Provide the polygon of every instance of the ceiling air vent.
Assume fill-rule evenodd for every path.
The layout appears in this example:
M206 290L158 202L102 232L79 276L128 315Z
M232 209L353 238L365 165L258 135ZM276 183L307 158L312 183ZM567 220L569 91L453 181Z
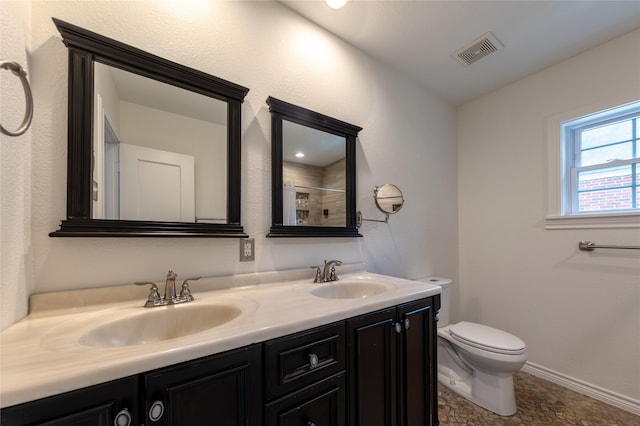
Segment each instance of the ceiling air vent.
M470 65L493 53L503 49L503 45L499 42L491 32L487 32L475 40L469 43L457 51L453 55L456 60L464 65Z

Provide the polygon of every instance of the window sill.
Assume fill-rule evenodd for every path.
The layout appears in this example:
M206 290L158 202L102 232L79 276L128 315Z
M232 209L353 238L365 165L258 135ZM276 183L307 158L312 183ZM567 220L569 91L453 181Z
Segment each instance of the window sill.
M561 216L547 216L545 220L545 229L594 229L617 228L640 228L640 212L630 212L628 213L592 214L588 214Z

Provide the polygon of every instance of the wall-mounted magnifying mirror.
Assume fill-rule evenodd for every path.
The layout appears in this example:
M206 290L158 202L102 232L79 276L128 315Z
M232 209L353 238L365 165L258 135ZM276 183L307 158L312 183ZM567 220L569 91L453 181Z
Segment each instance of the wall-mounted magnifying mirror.
M266 100L272 116L272 226L267 237L338 237L361 236L356 229L355 206L355 145L357 135L361 128L283 101L270 97Z
M152 236L183 237L246 237L240 222L241 142L241 105L249 89L160 57L54 18L54 22L69 50L69 111L68 134L67 213L58 230L51 233L53 237L113 236L136 237Z
M373 196L376 206L381 212L385 214L385 220L373 219L366 219L362 217L362 213L358 210L357 215L357 227L361 226L363 221L388 223L389 216L398 212L403 207L404 201L402 191L396 186L392 184L386 184L379 187L374 187Z

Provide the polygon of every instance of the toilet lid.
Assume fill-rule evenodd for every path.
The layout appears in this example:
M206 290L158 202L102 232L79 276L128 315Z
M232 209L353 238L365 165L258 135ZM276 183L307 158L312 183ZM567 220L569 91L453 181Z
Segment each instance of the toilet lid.
M501 330L491 327L479 324L468 322L460 322L450 327L450 334L454 339L471 346L488 351L505 354L520 354L524 352L526 348L525 342L513 335Z

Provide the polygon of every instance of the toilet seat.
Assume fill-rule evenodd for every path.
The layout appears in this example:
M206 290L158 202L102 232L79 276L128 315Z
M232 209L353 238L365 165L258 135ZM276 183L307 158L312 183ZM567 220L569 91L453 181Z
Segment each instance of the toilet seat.
M516 355L523 354L526 350L526 345L521 339L509 333L489 326L464 321L453 325L449 329L450 335L453 339L470 346L491 352L508 355Z

